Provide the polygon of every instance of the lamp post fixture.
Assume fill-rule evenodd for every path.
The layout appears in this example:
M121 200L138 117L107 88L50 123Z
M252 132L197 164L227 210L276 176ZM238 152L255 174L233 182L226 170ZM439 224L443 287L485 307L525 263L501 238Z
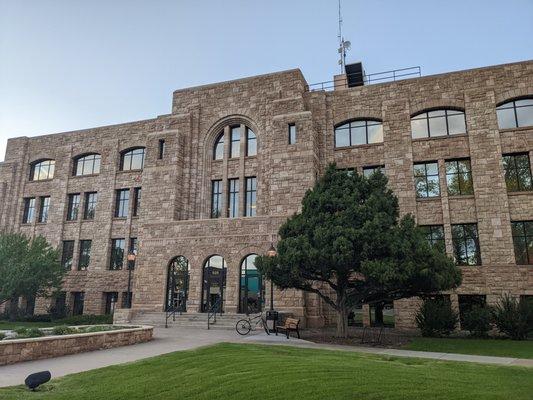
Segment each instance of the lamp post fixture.
M132 303L131 286L132 271L133 269L136 257L136 252L134 251L129 251L127 257L128 275L128 279L127 300L127 307L125 308L131 308Z
M278 318L278 312L274 310L273 299L274 295L273 286L273 282L270 278L270 310L266 314L267 329L271 332L276 332L276 325ZM277 256L277 252L272 242L270 247L266 253L266 256L270 258Z

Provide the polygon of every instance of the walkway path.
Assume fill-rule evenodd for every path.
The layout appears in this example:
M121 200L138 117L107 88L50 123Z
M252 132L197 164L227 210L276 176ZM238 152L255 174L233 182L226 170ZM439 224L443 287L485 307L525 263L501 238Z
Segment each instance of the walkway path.
M268 336L264 333L251 336L243 337L230 330L209 330L193 328L154 328L154 339L150 342L129 346L65 356L49 359L26 362L0 367L0 387L22 384L26 376L30 373L45 370L50 370L54 378L65 375L138 360L176 351L190 349L222 342L245 343L257 343L273 345L287 345L300 347L357 352L406 357L414 357L453 361L461 361L503 365L533 366L533 360L510 358L426 352L390 349L319 344L292 338L288 340L282 335L278 336L272 335Z

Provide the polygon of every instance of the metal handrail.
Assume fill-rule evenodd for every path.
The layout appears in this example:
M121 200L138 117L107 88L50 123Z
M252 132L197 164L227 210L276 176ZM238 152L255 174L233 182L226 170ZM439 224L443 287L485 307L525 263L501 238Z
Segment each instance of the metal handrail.
M218 297L217 301L212 305L208 312L207 321L207 328L209 331L211 323L211 319L213 316L213 323L216 323L216 318L217 310L221 315L221 307L220 309L221 301L221 297Z

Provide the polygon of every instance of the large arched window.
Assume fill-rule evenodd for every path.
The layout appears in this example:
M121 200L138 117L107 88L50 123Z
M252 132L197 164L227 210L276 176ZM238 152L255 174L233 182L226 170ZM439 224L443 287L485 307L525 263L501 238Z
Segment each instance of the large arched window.
M54 175L55 167L55 160L51 159L42 159L35 162L31 164L30 169L30 175L29 177L30 181L39 181L44 180L53 179Z
M142 170L144 165L145 151L145 147L138 147L136 148L129 149L121 153L121 157L120 168L121 171L136 170Z
M224 132L220 133L215 142L214 148L213 151L213 159L216 160L222 160L224 156Z
M201 312L211 312L215 311L222 312L224 301L226 278L226 263L223 257L218 255L213 255L206 260L203 268L202 291L202 299Z
M531 98L525 98L508 101L498 106L496 110L498 119L499 129L505 129L530 126L533 126L533 97Z
M80 156L74 159L73 176L80 176L97 174L100 172L101 156L102 155L95 153Z
M364 120L355 120L344 123L335 127L335 148L354 146L368 144L379 143L383 143L383 130L381 121L368 119Z
M424 112L417 114L411 118L411 130L413 139L432 137L439 137L451 135L464 134L466 133L466 123L464 111L452 109L439 109Z
M177 311L184 312L186 311L189 281L189 262L187 258L183 256L179 256L172 259L168 266L167 277L166 304L166 311Z
M240 268L240 282L239 305L239 312L242 313L249 314L258 313L262 311L264 299L264 283L262 277L255 266L256 254L250 254L242 260Z

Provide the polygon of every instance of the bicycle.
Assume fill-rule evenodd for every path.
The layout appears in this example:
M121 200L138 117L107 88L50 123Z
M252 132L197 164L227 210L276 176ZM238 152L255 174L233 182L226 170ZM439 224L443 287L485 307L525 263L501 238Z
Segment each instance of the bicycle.
M236 329L237 333L244 336L248 334L252 331L258 330L259 323L268 335L270 335L269 330L268 332L266 321L264 317L262 312L254 317L248 317L244 319L239 320L236 324Z

